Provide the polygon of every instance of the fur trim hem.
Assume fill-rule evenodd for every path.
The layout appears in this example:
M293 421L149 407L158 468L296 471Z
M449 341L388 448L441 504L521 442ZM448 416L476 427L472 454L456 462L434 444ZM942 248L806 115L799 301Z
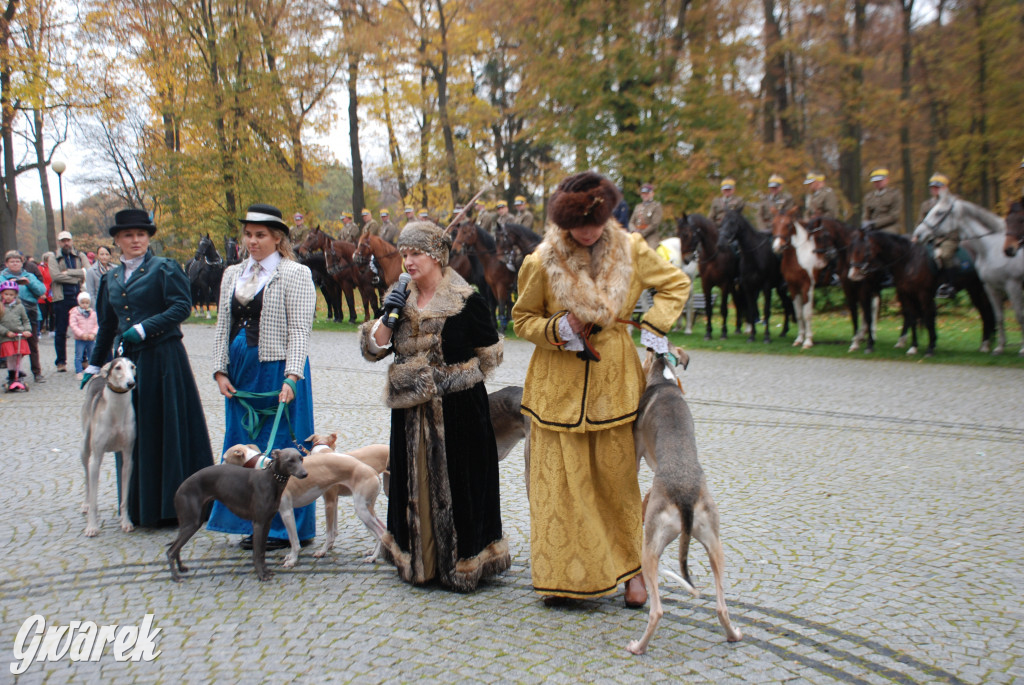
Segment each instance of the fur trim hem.
M480 580L499 574L511 567L511 560L507 539L503 538L490 544L474 557L458 560L449 582L445 582L440 574L436 577L444 584L459 592L470 592L476 589ZM387 531L381 538L385 559L396 567L400 578L406 582L417 585L423 584L427 581L416 579L411 554L400 549L391 533Z
M396 568L401 579L406 582L413 583L413 572L411 554L407 552L402 551L395 540L391 532L387 531L381 538L382 547L385 560L393 564Z
M452 588L461 592L469 592L474 591L482 578L488 578L507 570L512 564L512 558L508 552L508 540L501 538L484 547L477 556L466 559L459 559L455 566L455 572L452 576L451 581Z
M605 223L601 237L589 248L577 244L569 233L552 222L546 229L544 239L537 250L540 262L548 276L549 285L556 302L584 322L595 323L606 328L612 325L626 306L629 295L633 266L632 249L628 233L613 219Z

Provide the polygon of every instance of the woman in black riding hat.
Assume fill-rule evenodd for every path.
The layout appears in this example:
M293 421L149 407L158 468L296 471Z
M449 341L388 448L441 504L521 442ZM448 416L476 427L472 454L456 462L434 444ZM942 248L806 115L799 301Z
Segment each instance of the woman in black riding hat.
M157 229L144 210L128 209L118 212L109 232L121 252L120 264L104 273L100 281L96 305L99 329L90 363L83 377L82 388L107 360L113 347L114 356L125 356L136 364L136 386L132 392L136 421L136 434L128 501L129 516L134 525L147 526L175 525L176 515L173 499L178 486L193 473L214 463L205 418L191 367L182 340L180 323L188 318L191 309L190 286L181 266L172 260L154 256L148 246ZM116 462L120 473L120 457Z

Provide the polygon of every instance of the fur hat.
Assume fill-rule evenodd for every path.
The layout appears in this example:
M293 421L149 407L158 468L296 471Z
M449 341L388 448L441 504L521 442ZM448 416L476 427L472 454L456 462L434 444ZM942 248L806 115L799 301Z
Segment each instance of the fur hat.
M442 268L447 266L452 242L451 237L438 226L428 221L409 222L399 236L397 243L397 249L408 248L418 250L432 257Z
M560 183L550 199L549 212L549 219L559 227L566 230L588 226L603 226L612 215L614 209L622 199L621 192L608 178L594 172L588 171L568 177Z

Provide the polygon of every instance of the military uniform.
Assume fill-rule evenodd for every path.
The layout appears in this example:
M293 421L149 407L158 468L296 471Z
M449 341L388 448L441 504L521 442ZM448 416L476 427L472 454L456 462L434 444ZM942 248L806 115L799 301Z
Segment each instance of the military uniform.
M342 222L339 237L341 240L357 244L360 233L354 221L350 221L348 222Z
M361 230L361 234L366 234L379 236L381 230L380 225L376 220L372 219L364 224Z
M863 217L863 223L873 223L876 230L883 230L890 233L897 234L903 234L901 215L902 211L902 198L900 192L894 187L888 186L871 192L865 199Z
M808 219L819 216L831 219L837 219L839 212L838 200L833 190L829 186L824 186L813 192L808 201L806 218Z
M721 195L712 200L709 217L716 225L720 225L724 218L727 211L736 211L741 213L745 207L745 201L740 197L736 195L727 196Z
M485 209L480 212L477 218L477 224L484 230L493 236L495 227L497 224L497 215L495 211Z
M289 232L289 240L295 245L301 245L305 240L309 232L309 227L304 223L302 224L298 224L291 228Z
M382 223L379 234L382 239L393 245L397 239L399 234L399 228L387 217Z
M917 221L921 223L934 206L938 203L938 197L930 197L921 203Z
M768 192L763 195L758 212L758 217L760 221L762 230L770 230L775 214L783 214L789 211L796 206L793 198L791 194L781 190L775 194Z
M533 231L534 218L533 214L524 206L524 208L518 211L513 218L513 222L523 226Z
M629 228L632 232L637 232L641 233L650 247L656 248L660 241L659 229L663 218L663 210L661 204L653 199L637 205L630 219Z
M495 220L495 224L503 226L508 223L513 222L514 218L510 213L506 213L504 214L497 214Z

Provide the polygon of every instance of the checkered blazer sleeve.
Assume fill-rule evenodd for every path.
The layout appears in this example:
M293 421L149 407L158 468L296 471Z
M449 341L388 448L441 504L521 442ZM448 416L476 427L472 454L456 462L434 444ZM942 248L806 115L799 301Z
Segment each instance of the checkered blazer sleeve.
M214 375L219 372L228 374L229 357L228 353L230 340L228 340L231 321L231 301L237 280L245 263L230 266L226 269L223 275L219 300L213 352L214 366Z
M281 262L290 264L281 274L283 278L285 307L283 312L263 312L275 319L283 314L284 322L275 320L272 325L275 330L280 326L284 329L287 341L285 374L294 374L300 379L304 378L303 372L308 353L309 339L316 307L316 292L309 267L286 260Z

